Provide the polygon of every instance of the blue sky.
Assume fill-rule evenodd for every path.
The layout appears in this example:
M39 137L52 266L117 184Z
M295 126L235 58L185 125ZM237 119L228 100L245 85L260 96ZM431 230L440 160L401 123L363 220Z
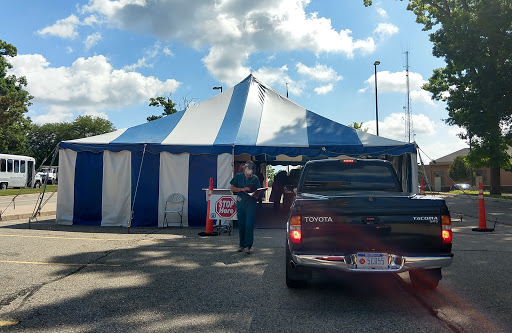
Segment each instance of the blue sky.
M148 106L149 98L172 93L172 100L183 106L185 101L201 102L219 93L211 87L222 85L225 90L237 83L252 72L258 79L285 95L288 82L290 99L310 110L344 124L362 121L371 133L375 133L374 61L378 60L379 135L405 141L404 108L406 102L405 51L409 51L411 102L415 139L427 156L435 159L468 145L456 136L462 129L446 126L442 120L448 117L444 103L434 101L420 87L430 77L432 70L444 66L443 60L432 56L432 45L411 12L405 11L407 1L374 1L374 6L365 8L362 0L270 0L250 1L228 0L204 1L166 0L121 0L47 1L9 1L2 6L3 16L1 39L18 47L18 56L9 61L15 66L10 72L28 77L28 91L35 97L28 115L37 123L71 121L79 115L86 114L108 118L118 128L130 127L144 122L148 115L161 113L160 109Z

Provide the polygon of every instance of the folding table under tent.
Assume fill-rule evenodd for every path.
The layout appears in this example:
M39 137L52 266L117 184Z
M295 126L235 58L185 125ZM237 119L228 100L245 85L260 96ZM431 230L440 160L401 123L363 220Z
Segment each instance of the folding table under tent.
M64 224L145 227L163 227L165 201L170 194L180 193L186 196L182 222L186 226L200 227L205 225L206 206L204 189L212 176L215 188L229 188L235 157L245 157L273 164L295 164L318 157L330 158L344 156L386 158L392 161L402 181L404 190L411 193L417 191L417 168L415 144L392 140L359 131L321 116L298 105L250 75L242 81L226 91L188 109L147 123L101 135L76 140L64 141L59 144L59 192L57 204L57 222Z

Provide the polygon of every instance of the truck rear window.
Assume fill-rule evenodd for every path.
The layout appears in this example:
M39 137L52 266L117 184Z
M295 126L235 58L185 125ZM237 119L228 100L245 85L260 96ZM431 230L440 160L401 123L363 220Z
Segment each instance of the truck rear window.
M349 164L341 163L327 163L323 164L313 165L309 168L306 168L301 192L345 191L394 191L401 192L397 181L396 176L392 168L382 164L358 163Z

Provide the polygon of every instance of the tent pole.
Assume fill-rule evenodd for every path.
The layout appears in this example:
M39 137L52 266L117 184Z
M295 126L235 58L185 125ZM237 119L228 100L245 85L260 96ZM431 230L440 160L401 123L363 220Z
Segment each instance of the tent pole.
M425 166L424 164L421 156L419 146L417 150L417 151L423 171L423 178L425 178L427 185L428 189L429 187L430 192L432 192L432 188L427 175L426 172Z
M232 178L234 178L235 172L235 146L233 143L232 148Z
M138 189L140 177L144 159L147 143L144 144L143 154L141 159L141 163L139 169L138 177L137 179L136 188L134 193L134 197L132 205L130 220L129 220L127 225L128 233L130 233L130 229L134 214L134 206Z
M37 219L37 215L40 214L40 210L41 210L44 197L48 180L49 173L49 169L53 167L53 164L58 151L59 144L57 144L52 153L53 153L51 163L50 161L50 166L47 170L45 179L41 187L40 193L37 200L31 217L29 217L28 224L28 228L31 229L31 222L33 219ZM52 194L52 196L55 191L55 189ZM42 163L40 167L41 169L42 165ZM35 175L32 176L35 177Z

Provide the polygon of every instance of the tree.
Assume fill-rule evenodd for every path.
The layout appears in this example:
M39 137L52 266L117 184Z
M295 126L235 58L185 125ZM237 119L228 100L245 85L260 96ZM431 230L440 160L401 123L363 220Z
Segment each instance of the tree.
M270 185L273 181L275 173L275 169L272 166L268 165L266 166L267 180Z
M471 168L469 164L466 160L464 156L457 156L451 164L448 171L449 176L453 181L458 182L470 182L472 179L472 172Z
M417 22L424 25L424 31L433 30L429 35L433 45L433 55L444 59L446 64L444 68L436 69L423 88L432 93L432 99L446 101L449 117L445 121L451 125L457 125L466 129L466 134L460 138L470 138L473 149L467 158L474 167L490 167L491 194L500 194L500 168L510 168L510 157L506 151L512 140L511 122L512 118L512 62L510 58L512 51L512 3L508 0L409 0L408 9L414 12ZM365 6L372 3L368 0L364 0Z
M31 104L30 100L33 98L25 89L27 85L27 81L25 77L18 78L14 75L7 75L7 70L13 67L7 60L7 57L13 57L17 55L17 49L12 45L0 40L0 152L16 154L26 154L26 136L30 123L30 119L25 118L24 115L28 110L28 108Z
M364 132L368 132L368 128L363 128L363 122L357 123L359 122L353 122L352 124L348 125L348 126L357 130L363 131Z
M33 124L28 134L28 148L31 154L36 160L38 167L46 157L50 158L44 164L51 163L51 154L57 144L62 141L82 138L111 132L115 130L113 123L108 120L102 118L89 116L80 116L70 123L65 122L59 123L49 123L42 125ZM58 159L53 163L58 165Z
M176 107L175 109L176 105L170 98L170 94L168 97L164 97L160 96L155 98L150 98L150 101L149 106L161 107L165 108L162 114L157 116L158 115L154 115L147 117L147 121L149 122L163 117L177 112Z

